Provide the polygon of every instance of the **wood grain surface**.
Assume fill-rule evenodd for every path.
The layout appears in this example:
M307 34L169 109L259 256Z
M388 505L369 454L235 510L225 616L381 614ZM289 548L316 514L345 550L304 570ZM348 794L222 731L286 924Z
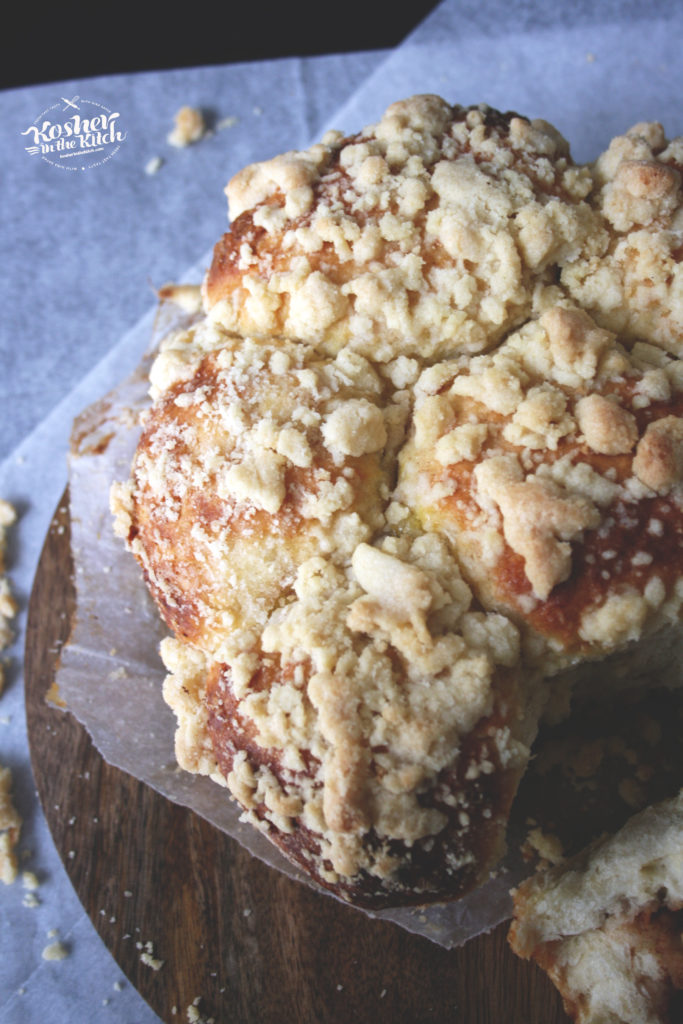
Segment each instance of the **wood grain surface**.
M57 510L46 539L29 607L25 669L28 725L34 776L49 826L73 886L103 940L131 982L166 1024L187 1020L187 1009L199 996L202 1019L214 1018L216 1024L427 1024L567 1024L557 992L537 968L514 957L507 946L505 925L450 952L393 924L375 920L292 881L250 856L235 842L191 812L169 802L148 787L104 762L75 718L45 702L61 646L67 638L74 609L67 500ZM148 942L163 966L156 971L140 959Z

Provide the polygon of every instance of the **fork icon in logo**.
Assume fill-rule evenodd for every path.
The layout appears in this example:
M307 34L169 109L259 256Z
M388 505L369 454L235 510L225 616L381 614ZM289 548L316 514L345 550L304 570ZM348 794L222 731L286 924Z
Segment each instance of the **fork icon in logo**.
M77 110L81 109L78 106L76 101L80 100L80 95L75 95L72 100L69 100L64 97L61 98L65 105L62 109L65 110L69 107Z

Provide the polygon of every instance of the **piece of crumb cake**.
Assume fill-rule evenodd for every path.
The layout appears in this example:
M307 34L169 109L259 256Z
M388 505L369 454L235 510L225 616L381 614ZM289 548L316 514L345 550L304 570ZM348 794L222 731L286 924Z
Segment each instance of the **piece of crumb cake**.
M535 960L548 974L562 996L567 1014L579 1024L677 1024L683 1017L683 790L678 796L638 813L618 833L596 844L561 866L542 872L522 884L514 894L515 912L509 935L510 944L517 955Z

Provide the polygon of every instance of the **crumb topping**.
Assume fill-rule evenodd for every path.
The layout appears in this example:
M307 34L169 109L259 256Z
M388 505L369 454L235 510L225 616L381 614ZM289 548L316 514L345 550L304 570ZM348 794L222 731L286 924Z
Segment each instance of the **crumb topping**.
M614 335L595 325L583 310L555 305L511 335L494 353L429 368L418 383L411 438L402 452L398 494L430 528L446 533L467 570L468 577L488 606L522 615L530 625L570 648L585 642L599 654L636 638L666 615L677 616L683 566L679 528L683 397L679 383L680 363L671 358L642 345L629 353ZM667 557L656 556L651 543L653 521L668 537Z
M586 251L601 248L604 231L585 199L593 183L588 169L573 166L565 140L548 124L482 108L453 107L431 95L393 104L377 124L348 139L335 133L309 151L289 153L242 170L226 187L233 230L217 245L205 285L206 305L227 329L298 337L333 353L345 345L381 361L407 356L435 357L458 351L479 351L497 340L531 311L534 289L555 264Z
M393 104L376 124L351 137L331 132L316 146L246 167L226 187L232 227L217 245L201 291L168 284L159 295L181 307L187 322L166 334L151 370L149 410L129 480L111 488L115 527L137 559L173 637L161 645L168 672L163 694L177 716L176 753L180 765L226 786L254 823L318 880L351 900L456 895L483 879L500 854L507 813L550 688L541 681L562 672L568 687L591 660L625 656L637 644L679 627L683 597L683 363L680 356L680 140L668 143L658 125L638 125L588 168L573 165L565 139L548 123L423 96Z
M421 806L420 795L426 783L458 760L462 738L492 711L496 698L494 681L503 666L514 666L518 652L517 630L501 616L473 611L471 594L441 538L426 534L415 540L385 540L380 547L360 543L345 569L316 555L299 567L292 599L274 612L263 631L257 660L247 657L224 668L212 704L221 709L226 689L237 702L243 727L260 748L270 751L269 765L254 771L240 754L233 758L226 782L242 804L289 833L299 821L320 836L322 856L337 874L353 876L362 868L381 877L393 865L384 847L373 856L362 840L370 828L385 845L400 840L410 844L440 832L446 823L442 811ZM166 641L163 654L175 674L173 707L183 722L190 716L181 705L190 690L176 641ZM524 748L507 732L493 738L486 756L468 763L485 773L491 756L521 762ZM273 675L266 687L261 673ZM273 773L272 760L282 769Z
M595 163L593 170L598 187L587 201L601 214L611 237L605 252L580 255L578 259L568 261L562 272L562 281L576 301L591 313L600 324L632 340L644 338L677 356L682 355L683 323L683 196L680 183L683 172L683 139L667 140L660 124L642 122L615 139Z
M351 552L378 527L389 480L383 461L403 414L391 392L364 358L354 353L340 353L336 360L322 361L305 346L237 340L222 332L223 347L206 351L186 337L171 344L182 348L184 370L179 381L168 373L161 400L147 421L136 460L133 483L114 489L112 497L119 529L141 560L170 626L221 659L228 659L234 642L240 650L246 635L261 627L287 591L294 583L297 566L317 551ZM158 367L151 372L154 387L161 386ZM168 349L159 356L165 368Z

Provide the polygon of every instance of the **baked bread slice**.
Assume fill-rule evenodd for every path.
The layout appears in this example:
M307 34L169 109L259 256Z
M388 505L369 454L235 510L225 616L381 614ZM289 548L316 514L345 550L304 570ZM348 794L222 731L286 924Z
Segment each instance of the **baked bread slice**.
M683 790L678 796L635 815L618 833L596 844L563 865L537 875L521 885L514 894L515 913L509 934L510 945L519 956L534 959L548 974L562 996L568 1015L579 1024L677 1024L683 1011Z
M318 146L246 168L227 187L233 225L216 246L195 322L167 337L151 371L152 400L128 482L112 488L116 527L139 562L173 638L165 641L166 698L178 717L177 752L180 765L224 783L252 821L320 883L345 899L371 906L452 899L486 880L503 851L507 818L540 718L556 694L562 705L580 684L602 695L655 667L677 684L680 642L683 424L681 363L653 338L618 336L583 310L561 282L564 269L609 255L613 231L596 195L601 182L593 168L573 165L566 141L547 123L422 95L392 105L378 123L349 138L333 132Z

